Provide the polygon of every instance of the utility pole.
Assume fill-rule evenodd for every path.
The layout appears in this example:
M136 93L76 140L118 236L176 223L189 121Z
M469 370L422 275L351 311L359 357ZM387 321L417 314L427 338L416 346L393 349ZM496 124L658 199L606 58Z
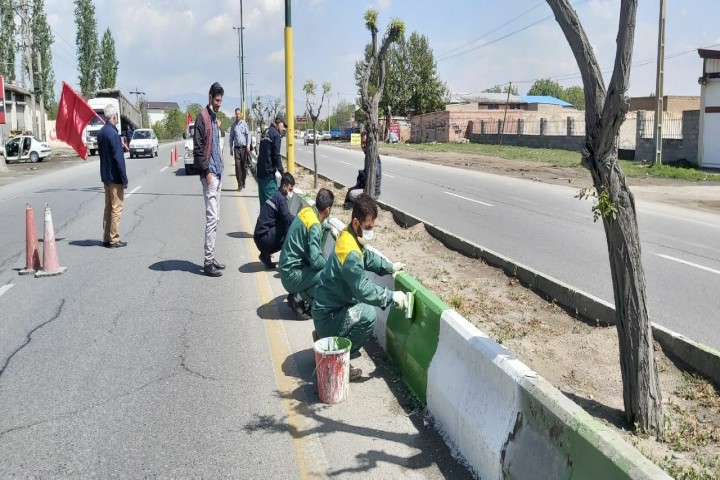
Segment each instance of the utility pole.
M657 67L656 76L656 107L654 125L655 157L651 165L662 165L662 140L663 122L662 118L664 109L663 106L663 91L664 69L665 33L666 5L666 0L660 0L658 39Z
M242 106L244 102L243 91L243 76L242 49L241 45L242 39L242 27L233 27L233 29L237 31L238 37L238 57L239 79L239 92L241 100L241 108L244 113Z
M241 23L240 32L240 46L241 68L242 75L241 76L241 102L243 115L245 115L246 110L245 93L245 86L244 53L244 44L243 40L244 38L243 11L243 2L244 1L240 0L240 25Z
M140 106L139 100L139 96L142 95L146 95L146 93L141 91L136 87L135 91L131 91L128 93L136 95L136 105L141 114L140 127L140 128L144 128L143 123L143 119L142 110Z
M285 59L285 77L286 99L286 119L288 123L286 138L287 171L292 174L295 174L294 148L294 143L295 131L293 77L293 44L291 14L291 0L285 0L285 22L284 37Z
M501 145L502 147L503 142L503 138L507 114L509 99L510 94L512 89L512 82L509 82L507 97L505 106L504 117L501 131L499 132L500 134L499 145Z
M41 89L44 87L41 82L40 99L39 97L40 109L40 119L38 123L38 138L43 139L43 135L47 137L47 132L45 126L45 116L44 97L46 93ZM42 64L40 51L37 51L36 55L37 61L37 67L38 77L42 82L43 77L42 72Z

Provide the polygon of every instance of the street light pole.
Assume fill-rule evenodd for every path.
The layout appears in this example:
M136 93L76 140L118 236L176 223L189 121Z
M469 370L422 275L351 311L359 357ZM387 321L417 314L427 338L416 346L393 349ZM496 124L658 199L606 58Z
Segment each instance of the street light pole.
M242 27L237 27L233 26L233 29L237 31L238 35L238 55L239 77L239 92L241 99L241 107L244 102L243 89L243 73L242 50Z
M295 174L294 146L295 129L294 122L294 103L293 80L293 43L291 19L291 0L285 0L285 23L284 36L285 58L285 77L286 99L286 119L288 123L286 138L287 171L292 174Z
M243 2L244 1L240 0L240 50L241 72L241 102L243 115L245 115L246 110L245 95L245 84L244 61L244 39L243 12Z

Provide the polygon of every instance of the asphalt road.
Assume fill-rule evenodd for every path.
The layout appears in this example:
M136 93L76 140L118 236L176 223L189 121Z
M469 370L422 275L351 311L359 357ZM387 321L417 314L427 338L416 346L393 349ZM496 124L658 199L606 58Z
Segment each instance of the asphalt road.
M0 187L0 343L0 478L306 478L315 473L340 477L415 478L459 478L467 475L432 428L427 428L382 354L356 360L368 375L363 383L353 384L349 401L331 408L318 402L314 381L314 355L311 348L312 322L296 322L283 302L285 295L275 272L262 270L250 235L259 209L254 181L243 193L236 192L234 176L225 178L217 245L218 260L229 265L222 278L212 279L201 274L204 210L199 177L185 177L182 166L167 167L170 145L162 145L159 158L128 159L129 184L121 224L121 238L130 244L114 251L101 247L103 196L96 157L87 162ZM40 238L44 203L51 205L60 264L69 268L63 275L49 278L20 277L15 270L24 266L25 203L32 204Z
M574 199L577 189L387 156L383 156L382 200L459 235L614 304L606 241L601 223L592 223L591 202ZM636 202L651 320L715 348L720 348L720 331L717 327L720 305L720 216L709 213L648 202ZM318 148L318 170L345 185L354 185L358 170L363 168L363 154L321 143ZM307 166L313 165L312 148L296 141L296 161Z

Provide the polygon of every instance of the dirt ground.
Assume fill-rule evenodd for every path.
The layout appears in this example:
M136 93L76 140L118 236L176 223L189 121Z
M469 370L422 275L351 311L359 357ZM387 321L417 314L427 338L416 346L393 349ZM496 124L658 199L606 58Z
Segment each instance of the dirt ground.
M55 148L51 156L38 163L23 162L7 165L9 172L0 172L0 186L2 186L41 173L45 173L81 163L85 163L72 149L59 149ZM89 157L87 161L98 161L98 156L93 157ZM2 162L3 158L0 158L0 162Z
M660 441L649 435L635 432L624 418L617 335L615 328L590 325L575 318L562 309L538 296L496 268L448 249L429 235L421 224L405 230L396 224L390 212L382 211L376 223L373 245L394 261L406 262L409 272L480 329L505 346L519 358L592 415L616 429L622 436L674 477L682 479L720 478L720 396L715 388L705 380L682 371L656 347L656 359L659 372L665 422L665 437ZM319 187L331 188L337 196L332 214L347 223L351 212L341 207L347 190L335 188L332 183L319 179ZM311 173L303 169L296 177L298 187L314 193Z
M563 185L577 190L593 185L589 172L583 168L561 167L536 161L506 159L490 156L448 152L429 152L400 150L379 145L380 154L427 162L442 165L481 171L546 183ZM698 184L698 182L652 177L629 177L628 182L636 199L641 200L660 202L718 213L720 213L720 185L709 183ZM337 143L333 145L345 148L359 150L358 146L352 147L347 143Z

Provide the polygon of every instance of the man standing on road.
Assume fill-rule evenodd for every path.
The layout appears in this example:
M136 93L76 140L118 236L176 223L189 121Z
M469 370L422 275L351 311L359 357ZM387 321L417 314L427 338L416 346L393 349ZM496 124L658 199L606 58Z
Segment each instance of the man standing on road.
M309 314L314 294L315 287L326 262L322 252L323 227L329 217L334 200L333 192L322 187L316 196L315 205L301 210L291 224L281 251L279 267L281 283L288 292L288 305L298 318L304 320L311 318Z
M261 141L257 166L257 171L259 198L261 208L277 189L277 181L275 175L277 171L282 176L284 170L280 153L282 134L288 126L283 115L278 115L275 119L274 124L270 125L268 132L268 136Z
M253 238L257 247L260 252L259 259L269 270L276 266L271 259L271 255L279 251L282 247L289 227L293 221L294 217L289 211L287 198L292 197L295 181L291 174L286 172L282 176L280 189L275 191L271 198L267 199L261 208L254 232Z
M385 287L374 284L366 275L366 270L382 276L396 273L405 267L401 262L393 263L365 248L368 241L372 240L374 224L378 214L377 202L367 194L360 194L355 201L350 224L338 236L334 250L321 273L316 287L312 310L312 316L315 327L313 339L335 336L348 337L352 343L350 358L361 356L359 350L367 343L373 331L377 318L375 307L386 308L394 302L396 308L407 309L407 298L403 291L392 291ZM350 367L350 381L357 380L362 374L361 369Z
M113 105L107 105L104 110L104 115L107 121L101 129L98 135L98 150L100 161L101 180L104 184L105 196L105 205L103 221L103 246L107 248L125 247L127 243L119 240L119 228L120 220L123 209L124 191L127 187L128 182L124 154L120 136L116 126L118 122L117 111Z
M200 111L195 120L193 153L195 169L200 172L200 176L205 201L206 215L204 255L204 274L213 277L220 277L225 266L215 260L214 252L219 218L219 209L223 168L222 156L220 149L220 137L217 119L217 112L219 111L224 93L224 88L216 81L209 89L209 104Z
M345 201L345 204L349 204L354 203L357 197L364 191L367 175L367 165L363 170L358 171L358 175L356 185L352 188L348 190ZM376 161L375 173L376 181L374 198L378 199L381 193L382 167L380 156L378 154ZM364 130L361 134L361 147L363 152L366 152L367 142L367 134Z
M238 183L238 191L241 191L245 186L251 144L250 133L246 123L241 108L235 108L235 120L231 126L229 142L232 153L234 157L236 179Z

